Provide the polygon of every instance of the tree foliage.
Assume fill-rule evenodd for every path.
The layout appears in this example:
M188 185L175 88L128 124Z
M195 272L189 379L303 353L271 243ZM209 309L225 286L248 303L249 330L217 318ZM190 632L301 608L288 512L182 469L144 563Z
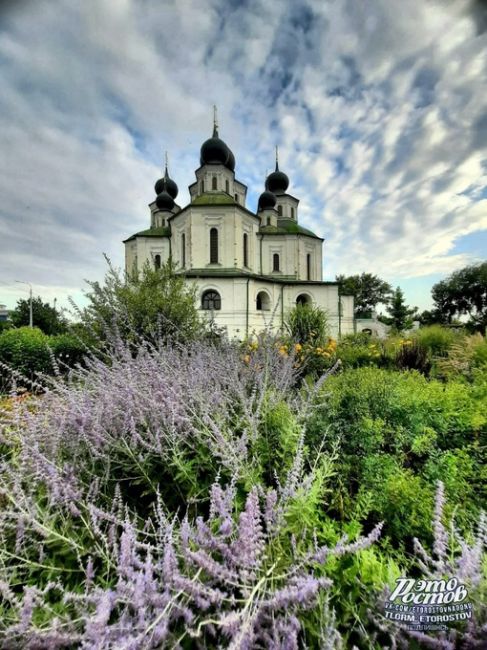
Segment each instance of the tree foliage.
M60 334L67 331L68 325L66 318L57 310L46 302L43 302L42 298L39 296L32 299L33 322L34 326L40 329L44 334L51 335ZM15 309L11 311L10 316L12 322L15 327L29 326L29 319L30 303L29 299L20 299Z
M376 307L380 303L388 304L392 293L392 286L377 276L369 273L363 273L360 275L347 276L341 275L336 276L336 280L340 286L340 290L342 294L353 295L355 299L355 316L359 318L362 317L369 317L371 313Z
M389 316L384 319L392 328L395 332L400 332L410 328L412 325L413 317L417 312L417 308L406 305L403 292L398 285L393 294L390 303L387 309Z
M175 273L175 267L171 259L159 269L154 269L148 262L139 273L124 274L113 268L108 259L109 269L102 284L98 282L88 282L92 290L87 295L89 304L81 313L82 322L102 338L115 331L125 340L142 337L150 341L174 339L181 341L189 341L198 338L204 331L195 303L195 289L188 286L183 276Z
M436 309L445 321L450 322L456 316L466 315L470 316L470 323L474 329L484 331L487 325L487 262L468 266L452 274L446 279L435 284L432 289L432 295Z

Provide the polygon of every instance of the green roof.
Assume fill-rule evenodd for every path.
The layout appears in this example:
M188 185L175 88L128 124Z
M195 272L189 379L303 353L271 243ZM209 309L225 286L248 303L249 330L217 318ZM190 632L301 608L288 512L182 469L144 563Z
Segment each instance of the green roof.
M226 193L222 192L216 192L212 193L204 193L198 196L192 201L192 205L237 205L237 203L231 196Z
M278 226L262 226L259 231L263 234L277 235L286 234L300 234L319 239L321 238L311 231L301 226L295 221L291 219L278 220Z
M169 227L159 227L155 228L152 228L136 233L128 238L129 239L124 240L124 243L133 239L137 237L170 237L171 231Z

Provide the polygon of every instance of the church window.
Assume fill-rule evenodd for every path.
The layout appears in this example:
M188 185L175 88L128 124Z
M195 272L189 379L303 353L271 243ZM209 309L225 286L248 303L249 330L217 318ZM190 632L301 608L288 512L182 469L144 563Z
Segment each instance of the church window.
M308 281L311 280L311 254L308 253L306 257L306 267L307 279Z
M281 216L282 216L282 205L278 205L278 215Z
M210 228L210 264L218 264L218 230L215 228Z
M273 270L274 272L278 272L280 269L280 263L279 254L275 253L273 255Z
M186 244L185 233L181 233L181 262L183 269L186 265Z
M312 302L311 301L310 297L306 294L299 294L296 300L296 304L304 306L304 305L308 305Z
M204 180L202 180L200 184L201 193L204 193L205 191L205 187Z
M267 217L267 226L270 226L271 224L271 218L269 217Z
M217 291L212 290L208 290L203 293L202 298L202 310L221 310L221 298Z
M245 233L243 236L243 263L244 267L248 267L248 235Z
M263 291L262 291L257 294L256 301L256 309L260 311L266 311L270 310L270 301L269 297L267 293Z
M294 207L291 207L291 218L293 218L294 220L295 216L295 211Z
M212 190L217 190L217 179L216 175L213 175L212 180Z
M154 257L154 263L155 269L160 269L161 267L161 256L160 254L156 254Z
M239 202L238 198L238 194L236 194L234 195L235 201L236 202L238 203Z
M227 194L231 193L230 192L230 189L229 182L227 179L225 182L225 189Z

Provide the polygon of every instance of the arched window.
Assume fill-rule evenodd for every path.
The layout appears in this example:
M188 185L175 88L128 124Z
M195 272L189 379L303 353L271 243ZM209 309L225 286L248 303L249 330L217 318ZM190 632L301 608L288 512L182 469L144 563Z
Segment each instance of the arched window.
M186 267L186 246L185 233L181 233L181 263L182 267Z
M306 257L306 265L307 279L308 281L311 280L311 254L308 253Z
M217 228L210 228L210 264L218 264L218 232Z
M282 216L282 205L278 205L278 215L281 216Z
M275 272L280 270L280 263L279 254L275 253L273 255L273 271Z
M311 300L309 296L306 294L300 294L296 299L296 304L298 305L302 305L302 306L311 304Z
M201 180L200 187L201 194L202 193L206 192L205 191L205 187L204 180Z
M243 263L244 267L248 267L248 235L245 233L243 236Z
M294 207L291 207L291 218L293 218L294 220L295 216L295 211Z
M217 190L217 179L216 175L213 175L212 180L212 190Z
M270 310L270 300L269 296L266 292L262 291L257 294L256 299L256 309L266 311Z
M227 179L225 182L225 189L227 194L231 193L230 192L230 189L229 182Z
M155 269L160 269L161 267L161 256L160 254L156 254L154 257L154 263Z
M239 194L236 194L234 195L235 201L236 202L238 203L239 202L238 195Z
M208 290L203 293L202 298L202 310L221 310L221 298L217 291L212 290Z

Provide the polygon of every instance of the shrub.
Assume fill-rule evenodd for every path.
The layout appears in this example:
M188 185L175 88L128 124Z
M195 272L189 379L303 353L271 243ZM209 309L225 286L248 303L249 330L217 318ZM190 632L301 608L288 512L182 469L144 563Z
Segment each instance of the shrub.
M288 315L285 324L288 333L293 343L297 343L301 345L310 344L315 346L325 344L328 330L328 318L326 313L320 308L309 305L298 304Z
M67 368L75 366L76 364L81 363L87 351L86 347L79 338L70 334L60 334L49 338L49 345L53 352L56 359L60 365L60 370L66 370Z
M336 353L337 358L342 362L344 368L354 368L366 366L383 366L389 363L383 343L380 340L372 338L367 334L362 333L350 334L343 337L339 342Z
M143 347L134 356L132 347L120 345L107 364L91 356L68 384L61 383L44 396L32 413L19 406L10 418L8 435L0 439L9 450L0 463L0 635L7 648L78 646L121 647L122 642L138 648L200 644L204 647L302 647L305 637L312 647L325 647L341 637L334 624L324 625L320 599L329 591L328 562L333 559L337 577L341 574L339 562L369 546L379 537L381 525L367 529L368 534L360 538L357 526L350 532L350 544L338 530L330 534L320 505L327 493L334 459L323 453L309 457L303 442L302 428L311 411L312 390L295 391L293 360L278 353L273 342L257 348L248 363L240 361L241 349L226 342L218 348L202 342L188 347Z
M409 514L406 505L401 509L403 520L392 517L396 497L393 493L408 493L408 486L414 485L423 513L431 497L429 482L435 475L432 469L443 452L465 449L476 458L477 479L466 469L447 485L449 496L464 514L460 519L466 524L483 504L484 490L471 489L468 493L471 498L467 508L461 497L465 480L471 480L473 486L480 486L479 471L484 461L482 447L478 440L487 430L487 392L483 386L472 386L459 382L444 383L434 380L428 380L417 372L398 372L373 368L358 368L330 377L325 384L319 398L316 411L307 426L306 441L310 447L331 451L337 439L340 443L340 470L335 483L334 495L329 512L337 514L342 518L350 517L356 498L362 503L361 516L364 522L369 518L386 519L392 539L399 545L405 538L404 531L408 528L416 530L421 518ZM400 489L393 488L393 469L387 470L388 457L397 469L397 485L401 485ZM391 518L399 525L391 529ZM375 475L382 478L375 481Z
M52 372L52 363L48 344L50 338L37 328L22 327L20 328L7 330L0 335L0 360L4 365L1 370L4 387L8 389L11 379L11 372L4 366L8 366L30 380L36 380L36 373L47 373ZM19 378L20 383L23 379Z
M426 350L430 357L443 357L447 355L450 348L460 337L459 333L451 328L444 327L440 325L430 325L432 326L422 327L415 331L412 337L422 348Z
M417 631L404 624L391 622L379 614L384 611L384 602L391 594L390 588L386 588L385 592L373 611L372 618L382 633L389 632L389 638L384 640L384 647L442 648L452 650L456 648L478 648L485 647L487 624L487 568L485 551L487 547L487 522L485 513L481 513L478 519L475 533L470 535L468 539L461 536L456 527L453 517L448 517L448 526L445 515L445 496L443 483L439 481L437 486L433 516L430 527L433 531L433 538L430 551L418 538L414 538L414 555L413 566L423 578L437 581L455 578L459 584L465 585L468 596L466 602L472 605L472 616L468 623L453 623L453 627L439 633L427 631Z
M416 370L427 376L430 372L432 365L427 349L422 344L419 340L414 339L403 342L396 355L395 361L397 366L400 370Z
M473 335L464 337L459 341L455 342L451 345L446 358L438 360L438 376L448 378L462 377L470 382L475 378L477 371L484 372L487 370L487 342L483 336L478 333Z
M103 284L96 282L89 283L91 290L87 295L89 305L82 311L78 310L78 315L88 330L98 339L113 339L117 337L137 343L141 340L152 341L190 341L200 338L205 332L199 317L195 302L195 289L188 286L183 275L177 273L174 265L170 260L159 269L154 269L147 263L140 273L124 276L110 265Z

